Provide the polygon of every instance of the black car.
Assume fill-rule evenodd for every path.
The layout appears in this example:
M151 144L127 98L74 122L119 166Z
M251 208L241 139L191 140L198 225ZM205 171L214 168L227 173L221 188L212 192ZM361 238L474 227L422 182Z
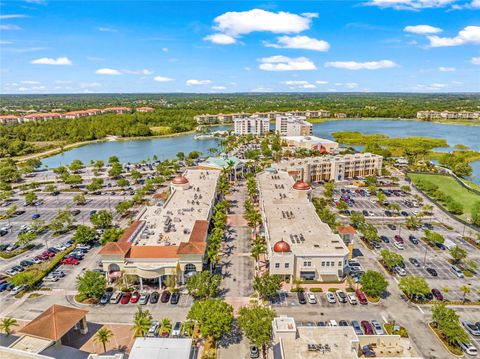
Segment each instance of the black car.
M166 291L163 291L161 296L160 301L163 303L167 303L169 301L171 294L168 290L164 290Z
M326 325L327 324L323 321L319 321L318 323L317 321L317 326L320 327L325 327Z
M21 215L25 213L25 210L18 210L13 213L17 216Z
M436 270L430 267L427 267L426 270L428 273L435 277L439 276L438 275L438 274Z
M104 305L108 303L109 303L111 296L112 298L113 292L111 291L109 292L105 292L102 296L100 300L100 304Z
M393 224L387 224L387 227L391 230L396 230L396 226Z
M379 237L381 238L380 239L385 243L389 243L390 241L388 237L383 235Z
M409 238L410 242L416 245L419 243L418 239L413 235L409 235Z
M178 304L180 296L180 293L178 292L173 292L171 296L170 303L171 304L175 305Z
M392 217L392 212L387 210L386 212L385 210L385 215L388 217Z
M306 304L307 302L305 296L303 292L297 292L297 297L300 304Z
M74 209L76 210L72 210L71 213L74 217L75 216L81 213L82 212L78 209Z
M250 346L250 358L254 359L259 358L259 350L257 346Z
M58 253L59 251L59 250L53 247L49 247L47 250L50 252L54 253Z
M410 257L412 258L409 258L410 263L412 263L415 267L419 268L417 267L420 267L420 263L419 262L416 258Z
M4 236L4 235L8 234L8 230L2 229L0 231L0 236Z
M368 217L369 216L369 212L367 210L363 210L362 213L365 217Z
M428 223L424 223L423 226L428 229L430 230L434 230L432 229L434 228L432 224Z
M440 249L442 250L446 250L447 248L444 244L439 242L435 242L434 244Z
M341 327L348 327L349 325L348 321L344 320L340 320L338 325Z
M155 291L151 293L150 298L150 303L153 304L157 303L159 299L159 293L156 291Z
M407 215L409 214L405 211L401 211L401 213L400 214L405 217L409 216Z

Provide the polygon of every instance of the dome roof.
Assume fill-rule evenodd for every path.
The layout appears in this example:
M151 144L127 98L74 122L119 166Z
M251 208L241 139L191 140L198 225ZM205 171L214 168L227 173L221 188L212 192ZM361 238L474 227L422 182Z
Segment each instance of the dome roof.
M188 179L186 177L182 176L178 176L174 178L173 178L171 182L173 183L171 184L185 184L189 183Z
M289 252L291 251L290 246L289 244L282 239L282 240L276 243L275 244L273 248L274 252L279 253L285 252L283 253Z
M298 190L309 190L310 188L309 184L305 182L301 181L296 181L292 188Z

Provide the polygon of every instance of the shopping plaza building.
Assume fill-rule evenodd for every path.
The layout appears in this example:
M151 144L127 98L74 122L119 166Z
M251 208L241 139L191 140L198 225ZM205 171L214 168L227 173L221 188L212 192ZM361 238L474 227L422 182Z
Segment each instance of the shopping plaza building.
M147 206L140 219L132 223L118 242L107 243L100 251L102 265L110 280L128 275L138 280L141 288L146 281L154 286L165 284L168 276L175 276L177 282L184 283L186 278L202 270L206 260L206 253L210 224L213 208L217 198L216 188L221 172L217 170L189 169L181 176L175 177L170 183L170 194L164 203Z
M296 181L286 171L280 171L270 168L258 174L257 178L259 194L259 201L262 217L264 234L267 241L267 258L270 274L280 275L285 282L292 283L296 279L309 281L335 281L343 279L349 254L347 247L339 235L334 233L329 226L320 220L310 199L311 195L311 188L306 182Z
M338 155L334 156L330 155L323 156L302 158L283 160L277 163L273 164L273 167L281 171L286 171L296 179L308 182L330 181L331 180L338 181L381 174L382 164L383 159L382 156L368 153L355 153L357 154Z

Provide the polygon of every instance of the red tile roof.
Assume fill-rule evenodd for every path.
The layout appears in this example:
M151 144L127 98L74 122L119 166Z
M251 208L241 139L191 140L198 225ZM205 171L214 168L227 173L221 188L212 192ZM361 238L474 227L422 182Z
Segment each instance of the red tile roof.
M202 220L196 220L193 228L188 242L184 242L180 244L178 250L177 254L204 254L207 246L206 239L208 232L208 221Z
M129 252L126 257L129 258L139 259L140 258L177 258L177 252L178 246L132 246Z
M132 223L124 232L122 236L119 240L118 242L130 242L131 238L134 233L139 227L139 226L144 224L145 222L146 221L139 220L132 222Z
M128 253L132 246L130 243L126 242L108 242L99 252L100 255L115 255L124 256Z
M348 225L346 226L339 226L336 228L338 232L338 233L343 234L356 234L356 231L352 226Z

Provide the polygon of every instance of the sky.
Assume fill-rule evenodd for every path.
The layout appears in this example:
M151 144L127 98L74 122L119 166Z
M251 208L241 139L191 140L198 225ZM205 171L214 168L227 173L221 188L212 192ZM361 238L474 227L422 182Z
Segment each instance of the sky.
M254 1L74 1L41 0L11 1L0 0L0 94L67 93L159 93L184 92L207 93L240 92L478 92L480 88L480 0L420 0Z

